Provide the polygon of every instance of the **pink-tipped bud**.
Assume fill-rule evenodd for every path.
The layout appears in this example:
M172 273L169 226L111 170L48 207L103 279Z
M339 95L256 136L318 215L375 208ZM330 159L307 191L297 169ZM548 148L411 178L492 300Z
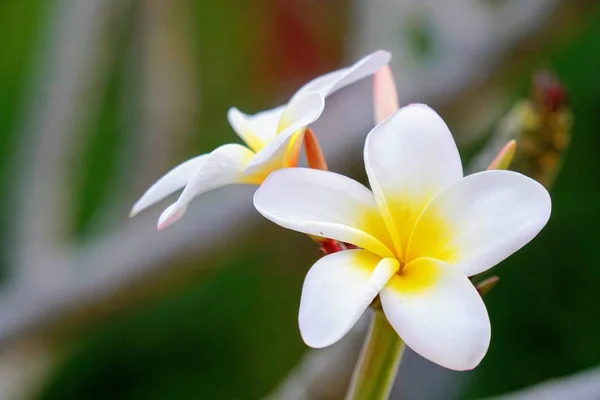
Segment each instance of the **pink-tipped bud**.
M516 151L516 140L511 140L504 146L494 159L487 169L490 170L506 170L510 165L512 161Z
M307 161L309 168L317 169L322 170L328 170L328 168L322 151L318 141L313 131L309 128L307 128L305 133L304 142L305 149Z
M399 109L398 97L393 75L389 65L386 65L374 74L374 84L373 88L374 102L374 111L375 123L379 123L394 113Z

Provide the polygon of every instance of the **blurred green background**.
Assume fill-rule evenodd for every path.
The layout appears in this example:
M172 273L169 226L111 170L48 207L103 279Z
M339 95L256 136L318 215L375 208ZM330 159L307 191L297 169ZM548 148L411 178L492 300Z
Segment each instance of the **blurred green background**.
M121 224L128 224L127 211L137 195L171 166L236 138L224 118L230 105L251 113L284 101L304 81L353 60L353 32L361 23L360 7L350 1L310 2L254 1L124 1L112 26L105 64L105 78L88 97L97 114L78 131L77 155L69 170L70 219L67 224L69 246L79 248ZM17 345L20 357L42 360L43 373L26 370L36 382L12 398L71 399L188 399L254 399L267 395L299 361L306 350L297 330L296 319L302 278L319 253L313 244L304 237L252 219L252 232L237 236L214 254L172 258L172 265L96 302L36 326L1 344L4 354ZM600 3L573 0L539 17L539 25L503 54L503 59L487 68L487 77L465 87L465 95L440 102L440 114L448 117L466 156L473 153L486 137L461 137L461 119L475 118L468 99L499 85L509 100L502 109L528 94L531 75L542 67L552 70L567 90L574 120L572 144L563 159L564 165L552 189L553 213L549 225L534 242L493 270L502 280L486 299L493 326L492 347L481 365L468 379L459 398L478 398L508 392L600 365L600 320L598 316L600 269L600 158L596 155L600 148ZM20 0L0 4L0 159L2 195L2 284L8 288L19 268L10 256L15 240L15 191L20 176L17 165L28 164L37 153L23 150L23 142L39 79L51 79L43 64L61 36L52 34L57 18L72 1ZM174 135L165 154L156 154L157 165L136 182L129 167L143 147L144 128L156 121L152 104L146 108L147 97L172 91L188 90L186 124L172 126L185 132ZM390 41L413 40L417 55L431 47L426 34L395 30L397 37L386 37L378 47ZM152 92L152 78L177 84ZM9 373L26 361L9 359ZM403 69L403 59L393 58L394 71ZM250 198L249 193L225 190L229 195ZM354 172L361 176L361 160L357 158ZM170 57L172 63L161 66L161 57ZM503 1L481 2L500 8ZM396 82L402 99L403 81ZM178 118L177 110L165 118ZM162 135L171 135L168 124ZM202 207L201 199L192 206Z

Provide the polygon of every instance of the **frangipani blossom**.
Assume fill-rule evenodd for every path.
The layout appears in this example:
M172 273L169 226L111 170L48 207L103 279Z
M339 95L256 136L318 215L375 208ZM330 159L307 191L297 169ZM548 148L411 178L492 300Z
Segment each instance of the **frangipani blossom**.
M184 189L177 201L166 209L159 218L158 229L164 228L180 218L193 198L208 191L233 183L260 184L273 170L296 166L301 145L307 126L314 122L323 112L325 98L336 91L373 74L390 61L391 55L384 51L377 51L365 57L349 67L328 73L309 82L296 92L286 105L252 115L247 115L232 107L228 113L228 120L234 130L247 146L228 144L219 147L210 153L195 157L175 167L150 187L132 208L131 216L156 203L179 189Z
M450 132L443 120L429 106L411 105L401 109L373 129L368 136L364 151L365 166L372 191L354 180L332 172L298 168L277 171L269 176L255 194L254 203L258 211L270 220L286 228L353 244L361 249L342 251L325 256L314 264L308 273L303 287L299 315L299 326L302 337L309 346L320 348L333 344L346 334L378 295L386 318L406 344L423 357L450 369L467 370L477 366L487 351L491 333L490 322L484 303L468 277L489 269L519 249L535 237L548 221L552 209L549 194L543 186L526 176L510 171L486 171L464 177L459 154Z

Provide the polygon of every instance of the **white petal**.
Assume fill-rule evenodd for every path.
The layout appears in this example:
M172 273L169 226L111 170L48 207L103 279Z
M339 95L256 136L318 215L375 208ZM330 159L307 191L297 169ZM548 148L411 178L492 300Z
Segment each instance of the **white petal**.
M184 162L173 168L151 186L134 205L130 213L131 218L146 208L158 202L178 190L184 187L204 162L208 155L204 154L193 158Z
M391 61L391 53L380 50L366 56L351 66L334 71L314 79L306 84L295 93L294 98L311 91L319 92L324 98L344 87L356 82L373 74Z
M372 194L368 189L356 181L332 172L301 168L290 168L274 172L265 180L254 196L254 204L257 210L268 219L286 228L313 235L330 238L353 244L384 257L394 256L389 247L390 241L387 231L379 213Z
M287 106L288 105L282 105L277 107L260 112L251 116L250 119L256 131L261 133L266 142L273 139L277 133L277 126L282 115Z
M256 183L248 180L243 174L243 170L255 153L245 147L237 144L227 144L219 147L209 154L206 157L201 165L190 179L187 185L176 202L165 210L159 219L158 227L161 229L169 225L179 219L183 214L189 202L195 197L206 192L229 184L238 183Z
M416 220L427 203L444 188L462 178L462 168L459 154L452 136L447 126L438 114L427 106L418 104L404 107L374 128L367 137L364 153L365 165L371 187L391 232L396 231L395 244L399 254L405 253L409 237Z
M295 112L293 118L286 122L280 123L284 110L289 110L290 106L311 92L318 92L323 98L344 87L373 74L391 60L391 53L379 50L365 57L349 67L334 71L310 81L294 94L287 106L281 106L252 115L245 115L235 108L229 110L228 117L230 124L243 141L255 151L259 151L263 146L272 140L287 126L292 124L299 115ZM316 118L308 122L310 123L320 116L321 110Z
M398 268L398 262L392 258L382 259L364 250L348 250L325 256L315 263L308 273L303 286L299 314L299 325L301 334L306 344L312 347L319 348L328 346L336 342L344 336L354 325L385 284Z
M551 199L546 189L534 180L516 172L495 170L482 172L468 176L439 194L426 208L417 223L408 247L408 260L424 256L436 258L458 266L469 276L482 272L492 267L518 250L535 237L548 221L551 211Z
M325 103L324 97L318 93L314 92L310 93L307 93L301 96L294 98L283 111L280 117L277 130L279 136L285 131L290 129L294 131L306 126L315 121L322 114Z
M294 99L287 107L281 116L279 124L281 129L275 138L260 151L256 155L249 164L246 171L246 175L264 179L269 173L276 169L295 166L304 130L306 126L315 121L320 116L323 111L324 105L324 97L315 92L311 92Z
M263 148L266 142L260 135L260 131L256 131L252 124L249 116L241 112L236 108L230 108L227 115L228 121L231 126L237 134L249 148L256 152Z
M277 135L277 128L282 114L286 106L280 106L275 108L260 112L253 115L248 115L241 112L236 108L230 108L228 112L228 120L233 129L244 142L255 152L259 151Z
M182 206L176 203L174 203L167 207L160 216L158 221L157 228L159 230L163 229L177 221L183 216L187 209L187 204Z
M400 273L393 276L380 294L381 303L387 319L408 346L423 357L444 367L456 370L468 370L477 366L486 353L490 342L491 330L488 314L481 297L469 280L460 269L437 260L420 258L405 266Z

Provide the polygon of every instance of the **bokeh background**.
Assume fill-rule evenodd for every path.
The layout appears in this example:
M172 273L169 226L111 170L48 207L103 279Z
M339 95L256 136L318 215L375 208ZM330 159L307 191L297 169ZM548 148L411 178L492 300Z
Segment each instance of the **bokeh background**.
M448 121L466 160L490 157L490 146L527 130L537 144L559 135L558 152L525 146L520 160L533 157L541 176L552 186L553 214L549 225L533 243L494 269L501 283L485 297L494 329L490 351L480 367L469 373L450 372L407 354L392 399L475 399L515 392L510 399L600 399L600 245L600 3L593 0L375 0L253 0L6 0L0 3L0 219L0 399L262 399L342 399L369 315L346 339L330 349L310 352L302 342L295 322L303 277L320 252L304 235L285 231L262 220L251 206L252 187L227 187L196 199L183 220L162 232L154 231L160 204L129 221L129 208L150 184L178 162L236 139L224 116L231 105L251 113L283 103L305 81L381 48L390 50L401 103L428 102ZM333 168L365 180L360 149L372 124L371 82L367 79L330 97L325 116L314 127ZM530 96L532 77L542 69L552 72L569 95L548 111L538 101L535 113L551 112L551 122L531 130L522 107ZM548 179L563 165L555 180Z

